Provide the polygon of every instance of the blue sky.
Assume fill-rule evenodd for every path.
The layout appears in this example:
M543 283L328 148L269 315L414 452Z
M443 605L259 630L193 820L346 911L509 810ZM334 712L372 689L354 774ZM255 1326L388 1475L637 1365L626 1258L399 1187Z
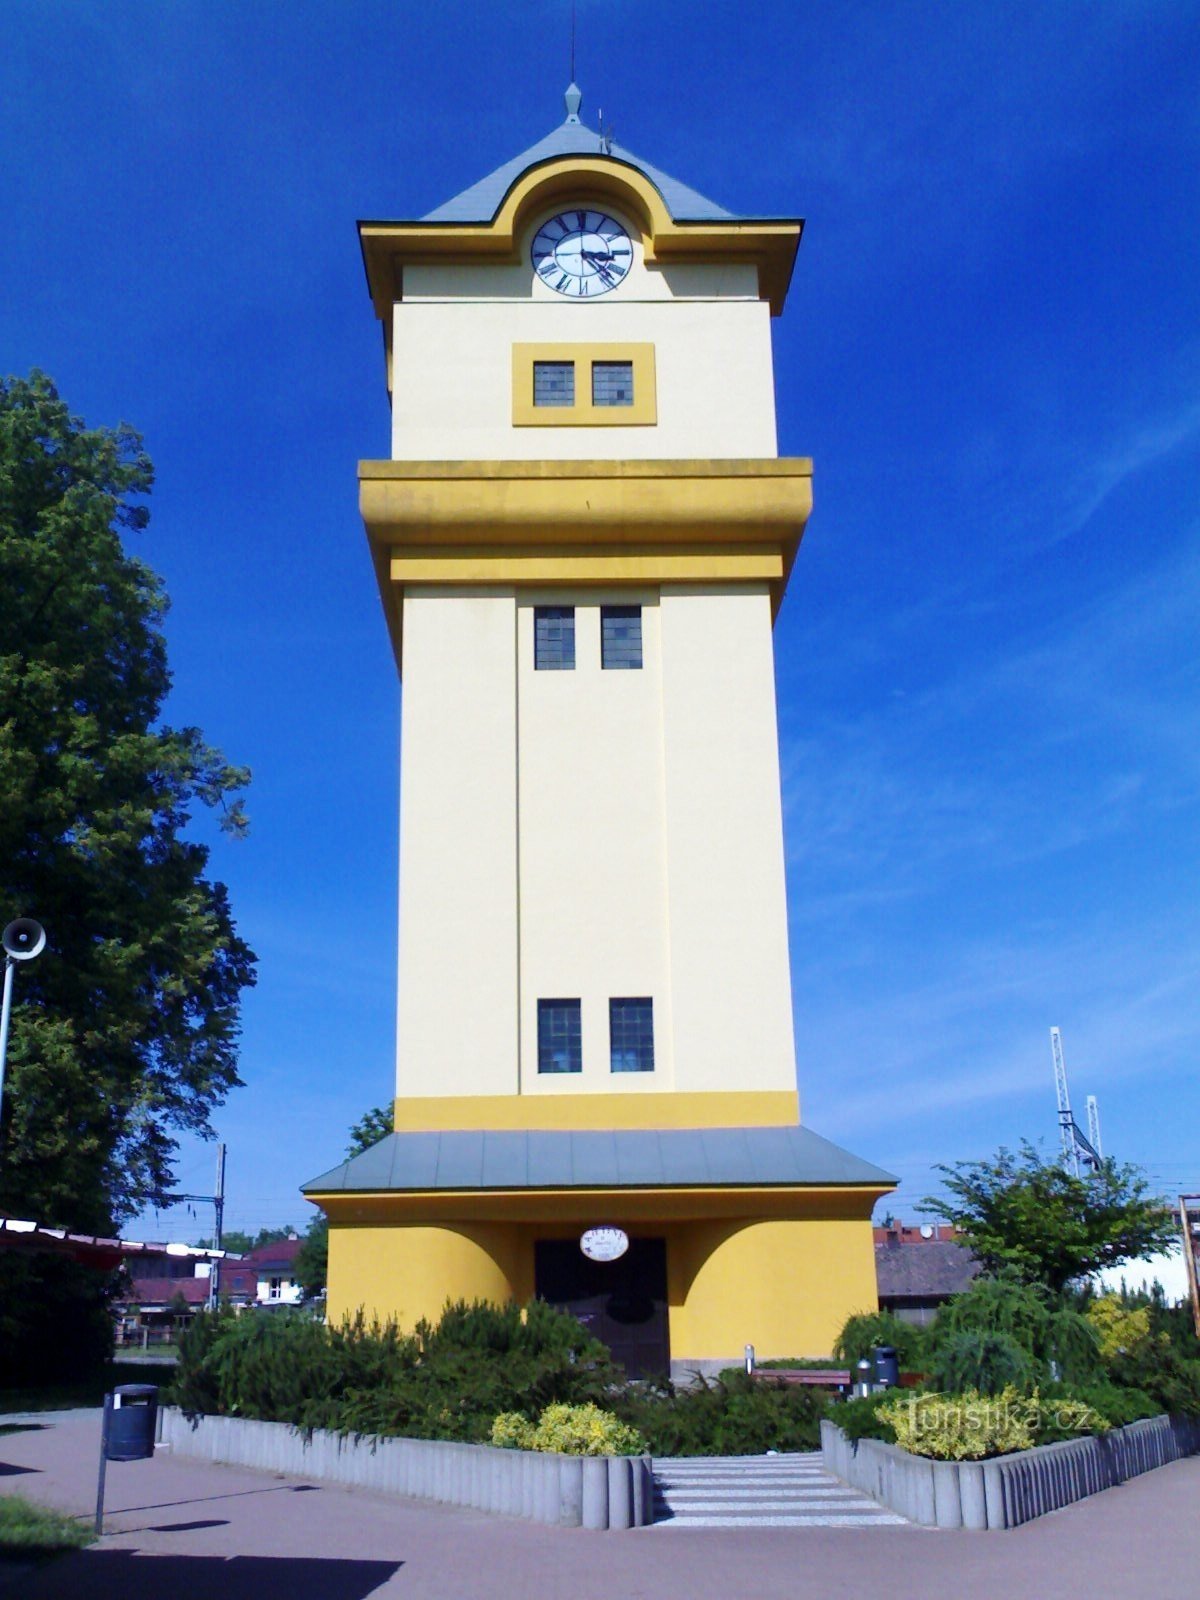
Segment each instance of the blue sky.
M577 68L589 122L601 106L619 141L735 211L800 213L809 219L776 349L781 453L815 457L816 508L776 632L798 1054L805 1121L905 1179L894 1209L910 1214L936 1164L1056 1134L1048 1028L1062 1026L1074 1098L1098 1094L1107 1150L1143 1165L1167 1192L1199 1188L1200 538L1200 12L1191 3L697 4L580 0ZM392 1092L398 692L356 505L355 461L388 453L381 343L361 274L355 218L419 215L533 142L560 120L568 68L569 0L502 4L7 0L0 63L0 353L5 371L42 366L87 421L138 425L158 469L150 530L137 547L168 581L173 721L195 723L254 774L248 842L214 841L213 865L262 964L244 1011L243 1088L215 1119L229 1146L229 1225L304 1223L297 1185L341 1159L348 1124ZM181 1187L211 1187L211 1147L182 1147ZM193 1236L207 1221L177 1210L141 1222L154 1236Z

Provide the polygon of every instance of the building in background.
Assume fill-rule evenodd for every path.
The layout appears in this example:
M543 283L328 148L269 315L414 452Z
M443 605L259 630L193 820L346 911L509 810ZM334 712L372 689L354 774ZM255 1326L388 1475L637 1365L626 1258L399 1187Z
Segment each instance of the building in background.
M784 310L802 223L734 214L587 129L572 85L565 122L539 143L419 221L360 223L368 286L382 330L392 414L392 459L360 464L360 502L402 687L400 936L395 1134L304 1187L330 1218L329 1312L436 1318L447 1299L544 1297L583 1316L633 1372L728 1366L752 1342L762 1355L827 1355L846 1315L876 1307L870 1211L895 1180L800 1124L792 1020L772 631L811 506L811 461L778 457L770 319Z
M921 1326L931 1323L941 1305L968 1287L981 1270L978 1262L969 1249L958 1240L956 1228L946 1224L907 1226L894 1221L873 1230L879 1307L893 1312L903 1320Z

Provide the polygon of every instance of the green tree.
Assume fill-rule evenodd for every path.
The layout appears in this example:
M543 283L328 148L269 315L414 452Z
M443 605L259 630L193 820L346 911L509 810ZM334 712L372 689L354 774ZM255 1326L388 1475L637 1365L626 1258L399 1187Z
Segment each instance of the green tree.
M307 1298L321 1294L327 1287L328 1257L328 1218L319 1212L311 1218L295 1262L295 1277Z
M232 1229L223 1231L222 1238L222 1249L235 1254L242 1255L265 1245L274 1244L292 1237L296 1231L290 1224L282 1227L262 1227L255 1236L243 1230ZM203 1248L212 1248L213 1242L211 1237L198 1239L198 1247Z
M395 1131L393 1107L389 1104L369 1109L350 1129L351 1142L346 1151L348 1159L364 1152Z
M1175 1223L1167 1207L1149 1192L1146 1180L1137 1168L1106 1160L1095 1175L1076 1178L1056 1162L1049 1162L1026 1140L1016 1153L1002 1147L993 1159L939 1166L948 1196L927 1200L918 1209L953 1223L989 1274L1008 1267L1026 1283L1043 1285L1056 1292L1105 1268L1167 1249L1175 1242Z
M36 916L47 928L48 948L21 973L0 1129L0 1209L89 1232L107 1232L171 1187L176 1131L210 1134L210 1114L236 1084L240 994L254 979L254 955L236 933L224 886L206 876L208 850L184 832L197 804L218 808L222 827L236 834L246 827L239 794L249 774L227 763L195 727L171 728L159 720L170 683L163 627L167 601L160 579L121 542L145 528L152 469L138 435L127 427L89 429L71 415L47 377L0 379L0 914ZM0 1261L0 1331L10 1337L32 1302L53 1300L69 1276L47 1257Z

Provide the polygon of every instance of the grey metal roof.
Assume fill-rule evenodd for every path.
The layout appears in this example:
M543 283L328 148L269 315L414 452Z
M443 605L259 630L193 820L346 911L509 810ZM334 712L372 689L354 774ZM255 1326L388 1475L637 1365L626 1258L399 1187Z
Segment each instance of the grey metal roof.
M423 217L421 221L437 223L490 223L512 184L528 169L540 163L569 155L608 156L615 162L630 166L644 174L657 187L674 221L733 221L742 219L610 140L606 151L601 134L585 126L570 108L580 102L573 85L567 94L568 119L534 145Z
M487 1190L698 1186L893 1185L898 1179L835 1145L803 1126L640 1131L497 1131L396 1133L303 1186L303 1193L372 1191Z

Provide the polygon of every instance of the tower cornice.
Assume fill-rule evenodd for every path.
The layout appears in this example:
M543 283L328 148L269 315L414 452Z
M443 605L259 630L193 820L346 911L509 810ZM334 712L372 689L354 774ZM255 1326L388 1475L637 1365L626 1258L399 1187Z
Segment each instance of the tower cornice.
M359 463L360 508L369 538L384 609L399 666L401 602L405 588L428 584L644 586L662 584L760 583L768 587L777 612L812 505L812 461L807 457L732 460L365 461Z
M642 230L645 261L666 265L676 262L749 262L757 266L760 298L769 301L772 316L782 313L804 224L802 219L675 220L658 189L640 170L615 156L575 156L553 158L527 169L511 185L492 220L486 223L363 220L357 224L368 286L377 317L386 322L396 301L402 298L402 275L405 265L483 261L501 264L519 261L521 233L535 211L563 199L608 201L630 211Z

